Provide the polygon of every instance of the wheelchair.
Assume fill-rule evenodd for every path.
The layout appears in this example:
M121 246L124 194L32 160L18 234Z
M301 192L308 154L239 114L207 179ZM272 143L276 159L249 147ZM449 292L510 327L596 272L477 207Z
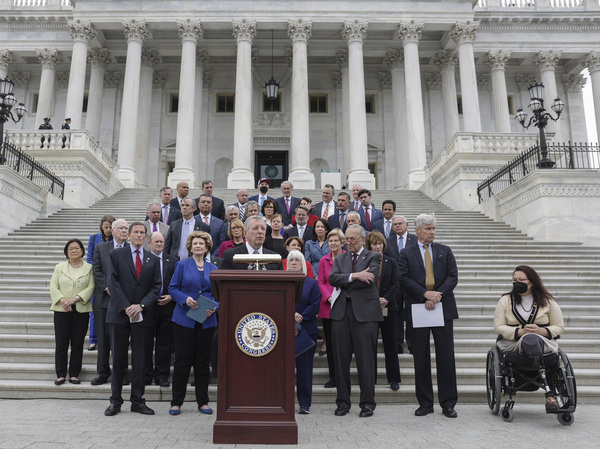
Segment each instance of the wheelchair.
M521 391L536 391L541 388L545 390L544 377L550 390L554 395L560 407L556 410L546 410L546 413L556 414L559 422L565 426L573 425L577 399L576 383L572 365L566 353L559 349L558 353L548 353L543 356L543 362L539 369L532 366L528 356L509 351L503 352L495 346L489 350L487 356L486 371L488 404L493 414L497 415L500 411L501 395L509 397L501 411L502 420L510 423L514 417L513 408L515 401L511 398Z

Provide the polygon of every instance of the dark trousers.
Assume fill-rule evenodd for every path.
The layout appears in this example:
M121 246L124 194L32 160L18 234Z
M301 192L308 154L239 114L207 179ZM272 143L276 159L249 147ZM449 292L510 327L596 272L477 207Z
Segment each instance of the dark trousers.
M173 322L175 353L175 360L173 374L172 390L173 396L170 406L177 406L181 407L185 399L188 381L191 367L194 367L195 394L198 407L208 404L209 400L208 393L208 387L210 375L209 364L210 366L210 357L214 328L203 329L202 324L196 323L195 328L188 328Z
M433 334L436 358L438 394L439 402L442 408L455 407L457 400L457 391L453 333L453 320L445 320L445 326L441 327L421 328L413 328L413 354L415 373L416 396L420 406L427 407L432 407L434 402L433 395L430 350L430 333Z
M313 370L313 363L316 346L313 346L312 348L295 358L295 362L297 374L297 394L298 402L300 407L310 407L312 400ZM317 337L317 333L308 335L316 344Z
M323 326L323 333L329 349L326 354L329 372L330 379L335 380L335 368L333 351L332 334L332 319L322 318Z
M378 329L378 322L358 322L355 317L350 300L346 304L345 317L341 320L332 320L332 330L334 357L334 362L336 369L336 379L337 395L336 402L337 406L344 404L350 407L351 403L351 397L350 367L353 351L355 355L360 389L360 408L367 407L375 408L375 392L374 359L376 355L376 349Z
M148 335L149 340L146 345L145 366L145 380L150 381L169 380L171 360L171 352L173 341L173 334L172 317L174 306L174 301L162 306L156 306L155 310L156 320Z
M405 306L403 297L397 296L398 310L396 313L397 325L397 343L398 347L401 347L405 340L409 350L413 349L412 348L412 322L408 321L405 321L405 316L410 313L404 310L404 306ZM404 327L406 324L406 332Z
M387 380L388 383L396 382L400 384L401 380L399 366L397 343L397 312L389 310L388 312L388 316L384 316L384 321L378 323L381 331L385 357L385 364ZM377 373L377 358L375 358L375 369Z
M113 370L111 382L112 395L110 399L112 404L119 405L123 404L122 391L124 374L127 368L128 362L128 357L129 339L131 342L131 393L130 400L132 404L139 405L146 403L143 397L145 391L144 376L144 360L146 351L145 346L148 340L147 335L151 332L151 328L147 327L143 327L138 324L125 323L127 324L109 324L110 329L111 347L113 358Z
M56 346L55 347L55 366L57 378L67 377L67 367L68 349L70 344L71 352L69 367L68 371L69 377L78 377L81 371L85 336L87 332L89 316L89 312L81 313L74 311L68 312L54 312L54 325Z
M96 329L97 343L97 374L107 378L111 376L110 361L110 356L111 344L109 327L106 322L107 310L106 308L94 308L95 325Z

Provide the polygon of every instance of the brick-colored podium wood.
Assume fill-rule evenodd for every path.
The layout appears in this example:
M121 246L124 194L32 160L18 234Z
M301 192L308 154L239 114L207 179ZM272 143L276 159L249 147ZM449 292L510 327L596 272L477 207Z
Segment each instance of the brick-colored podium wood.
M304 274L276 271L215 270L210 275L213 291L220 302L219 313L219 350L217 416L213 429L213 444L298 444L298 431L295 419L294 326L294 305L296 297L300 297L304 280ZM236 328L241 318L252 313L261 313L269 316L276 324L279 336L274 349L266 355L259 357L249 356L238 347L236 340Z

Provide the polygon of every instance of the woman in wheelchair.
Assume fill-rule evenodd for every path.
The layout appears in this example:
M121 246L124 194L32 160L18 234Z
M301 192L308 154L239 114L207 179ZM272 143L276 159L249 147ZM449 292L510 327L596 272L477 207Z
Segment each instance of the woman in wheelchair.
M538 369L543 366L543 355L551 352L558 353L558 345L556 339L562 334L564 327L562 312L555 299L544 286L539 276L533 268L525 265L517 266L513 274L513 287L512 291L502 296L496 307L494 317L494 328L499 337L497 344L498 349L505 352L510 351L528 356L532 367ZM559 405L554 393L549 387L544 375L543 379L545 389L547 410L557 410Z

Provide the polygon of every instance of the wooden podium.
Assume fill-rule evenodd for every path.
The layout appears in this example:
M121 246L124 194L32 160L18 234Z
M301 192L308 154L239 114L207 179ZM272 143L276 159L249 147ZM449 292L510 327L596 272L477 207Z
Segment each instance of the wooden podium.
M217 418L213 428L213 444L297 444L298 432L295 416L295 347L294 324L295 299L300 297L305 277L303 273L295 273L280 271L214 270L210 275L213 292L220 302L219 313L219 348Z

